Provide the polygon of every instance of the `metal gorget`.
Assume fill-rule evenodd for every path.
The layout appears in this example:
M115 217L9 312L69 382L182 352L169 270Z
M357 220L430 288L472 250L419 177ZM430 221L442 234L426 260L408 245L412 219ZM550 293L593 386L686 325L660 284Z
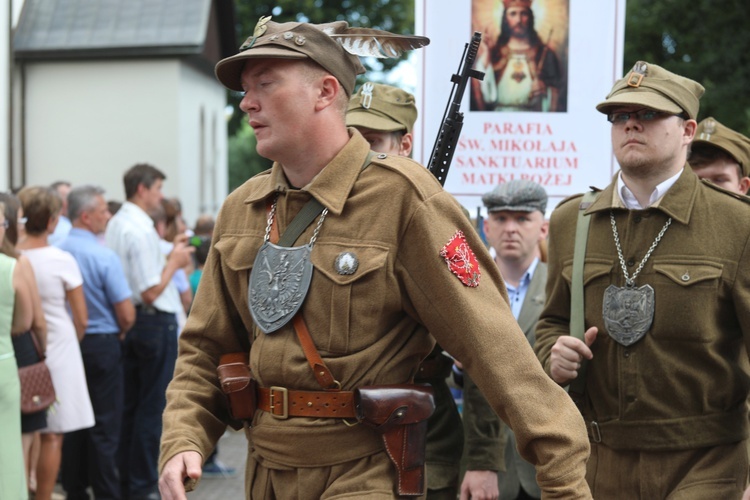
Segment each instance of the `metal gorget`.
M289 322L299 310L308 292L313 272L310 254L328 210L324 209L309 243L303 246L291 247L282 247L269 241L271 229L274 221L277 199L275 199L270 211L264 241L255 259L248 283L248 304L252 317L259 328L266 334L273 333Z
M635 287L635 279L640 272L672 222L670 217L657 236L632 276L628 274L617 230L613 212L610 212L611 225L620 263L625 279L626 286L621 288L611 284L605 291L603 301L603 315L605 326L611 338L623 346L630 346L642 338L652 325L655 310L654 289L649 285Z

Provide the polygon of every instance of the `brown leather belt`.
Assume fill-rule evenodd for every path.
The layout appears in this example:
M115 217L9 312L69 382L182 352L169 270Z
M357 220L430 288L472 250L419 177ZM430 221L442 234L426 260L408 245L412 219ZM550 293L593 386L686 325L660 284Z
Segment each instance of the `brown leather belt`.
M292 417L351 418L355 418L354 397L353 391L308 391L290 390L283 387L273 386L269 388L257 387L257 408L267 412L276 418L281 419Z

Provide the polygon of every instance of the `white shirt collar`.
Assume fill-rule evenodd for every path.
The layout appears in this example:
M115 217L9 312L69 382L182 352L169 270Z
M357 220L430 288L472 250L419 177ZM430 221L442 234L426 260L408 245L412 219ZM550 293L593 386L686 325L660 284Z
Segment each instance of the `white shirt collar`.
M633 193L625 184L622 178L622 171L620 171L617 177L617 189L616 191L619 195L622 202L626 208L633 210L641 210L651 206L663 197L666 193L678 179L682 173L684 169L680 169L678 173L666 180L656 186L651 195L647 207L643 207L638 201Z

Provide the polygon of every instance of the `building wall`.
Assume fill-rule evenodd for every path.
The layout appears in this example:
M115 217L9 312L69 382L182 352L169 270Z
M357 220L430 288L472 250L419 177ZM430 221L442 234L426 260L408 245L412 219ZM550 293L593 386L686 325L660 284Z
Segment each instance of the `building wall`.
M201 162L195 145L201 143L199 111L203 107L207 116L223 114L225 97L223 88L212 78L191 68L176 58L101 61L30 62L25 65L24 85L25 161L27 184L47 184L63 178L74 184L95 183L105 188L109 199L123 200L122 174L133 164L141 162L151 163L166 174L165 195L178 197L183 201L185 216L190 225L199 214L200 187L207 185L218 186L206 208L210 209L226 195L226 127L221 127L214 142L218 145L211 158L213 167L208 178L199 176Z

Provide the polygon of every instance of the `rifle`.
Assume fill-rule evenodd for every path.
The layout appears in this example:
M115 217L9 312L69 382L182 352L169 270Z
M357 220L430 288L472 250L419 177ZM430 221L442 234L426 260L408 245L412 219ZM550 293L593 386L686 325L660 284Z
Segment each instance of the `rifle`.
M432 151L428 165L429 170L444 186L447 175L463 124L463 114L459 109L466 86L471 77L481 81L484 77L484 72L472 69L476 58L482 35L479 31L474 33L471 41L465 45L458 73L452 75L451 80L453 84L446 109L441 122L441 126Z

